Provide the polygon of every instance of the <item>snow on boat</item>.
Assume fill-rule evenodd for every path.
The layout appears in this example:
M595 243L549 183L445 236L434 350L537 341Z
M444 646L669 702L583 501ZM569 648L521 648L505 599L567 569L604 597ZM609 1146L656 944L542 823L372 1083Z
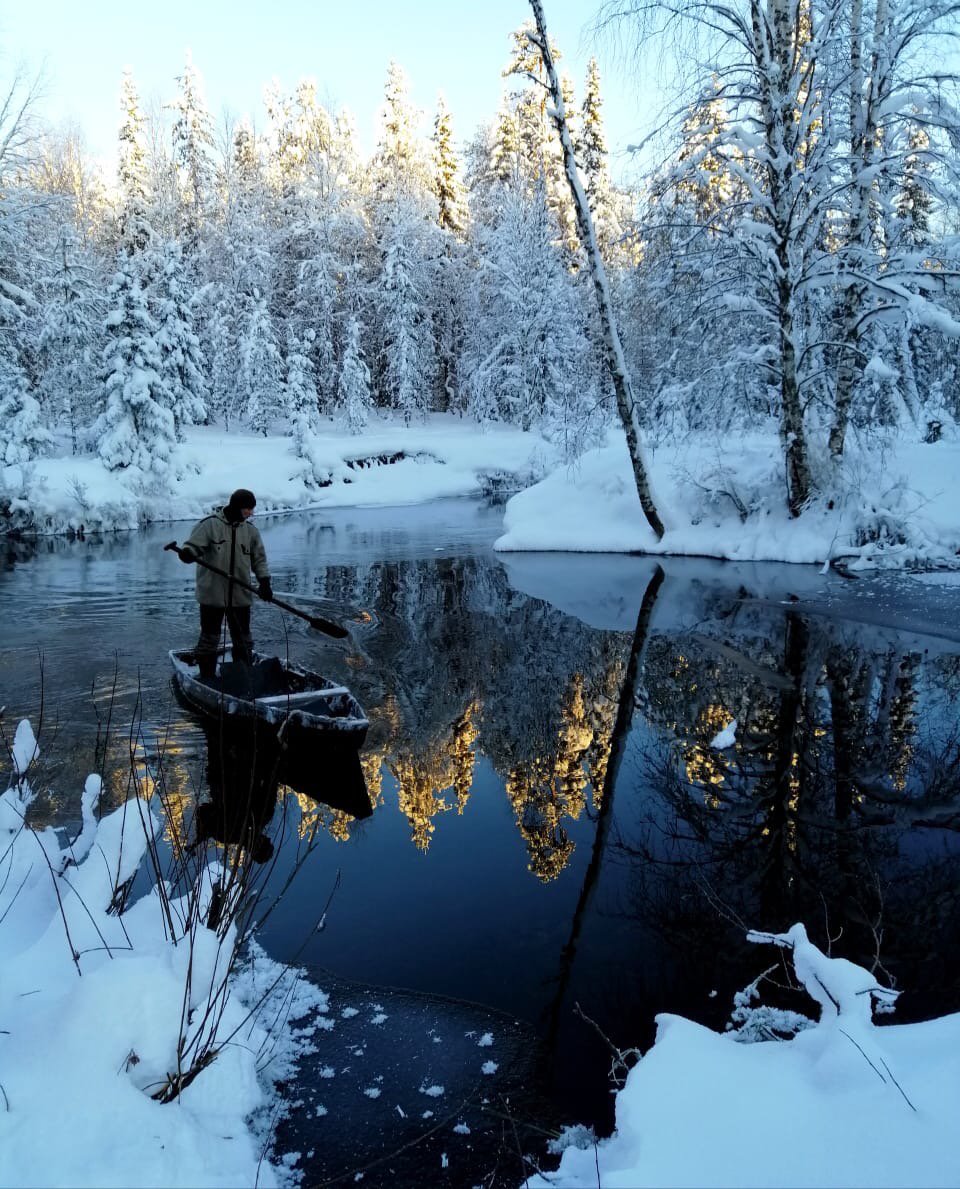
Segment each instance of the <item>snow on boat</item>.
M247 722L265 724L280 731L288 744L309 739L322 739L325 744L339 744L360 748L365 738L369 722L361 706L349 689L291 662L255 654L252 665L233 663L230 649L224 649L216 678L201 681L193 649L169 651L174 673L174 683L180 697L191 709L214 717L228 716L233 723Z

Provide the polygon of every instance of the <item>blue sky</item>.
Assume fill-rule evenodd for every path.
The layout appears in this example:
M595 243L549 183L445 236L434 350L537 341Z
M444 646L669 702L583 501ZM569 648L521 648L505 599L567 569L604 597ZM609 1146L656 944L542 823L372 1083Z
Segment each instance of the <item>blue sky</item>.
M90 152L111 159L114 152L120 77L125 65L132 67L143 100L161 102L170 98L188 46L204 79L208 102L216 118L225 108L263 123L262 87L275 76L288 91L305 75L316 78L321 99L332 106L352 109L364 149L371 147L388 63L393 57L408 73L413 101L432 118L438 92L442 90L453 114L457 139L466 140L478 123L495 115L502 89L501 70L510 52L509 33L530 15L525 0L470 0L355 1L305 0L169 0L136 8L128 1L24 0L0 5L0 35L4 69L21 60L32 70L43 68L46 80L42 114L55 121L72 121L84 130ZM598 57L603 77L606 122L615 176L621 173L626 145L641 138L651 113L643 108L634 78L615 62L611 44L596 39L590 28L597 4L580 0L546 0L547 23L581 96L586 64L592 53Z

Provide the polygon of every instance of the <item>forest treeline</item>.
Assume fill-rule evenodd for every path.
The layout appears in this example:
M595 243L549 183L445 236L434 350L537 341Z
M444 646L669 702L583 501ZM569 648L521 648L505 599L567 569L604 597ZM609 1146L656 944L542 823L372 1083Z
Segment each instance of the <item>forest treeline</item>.
M362 158L349 112L325 109L311 80L289 93L267 87L262 125L212 120L199 72L188 58L163 109L146 114L130 73L122 79L116 181L109 183L85 155L79 135L36 125L29 79L11 79L0 119L0 459L25 479L32 460L45 454L93 453L145 491L169 483L176 444L191 423L291 434L298 454L312 464L325 417L359 433L376 410L391 410L407 421L440 411L539 429L568 460L599 440L616 412L539 50L526 25L512 34L501 109L460 141L442 99L426 129L398 65L388 68L377 147ZM636 70L673 44L685 64L681 99L659 142L663 149L629 190L611 181L596 60L583 80L563 79L564 105L647 434L655 441L701 434L722 444L744 431L769 431L781 445L773 467L793 515L832 490L852 432L937 439L960 414L955 377L958 357L956 81L933 53L957 28L958 5L942 0L740 0L733 4L630 0L598 19L643 49Z

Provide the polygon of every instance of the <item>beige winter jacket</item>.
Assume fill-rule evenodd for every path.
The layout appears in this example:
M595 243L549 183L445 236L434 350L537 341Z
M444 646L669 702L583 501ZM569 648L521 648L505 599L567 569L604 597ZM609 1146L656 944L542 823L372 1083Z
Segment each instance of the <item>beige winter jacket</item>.
M194 527L182 549L196 558L231 574L241 582L252 584L251 570L259 581L270 576L265 550L258 530L250 520L231 525L221 509L200 521ZM200 604L219 607L234 606L243 607L252 605L253 596L250 592L201 566L197 566L196 579L196 598Z

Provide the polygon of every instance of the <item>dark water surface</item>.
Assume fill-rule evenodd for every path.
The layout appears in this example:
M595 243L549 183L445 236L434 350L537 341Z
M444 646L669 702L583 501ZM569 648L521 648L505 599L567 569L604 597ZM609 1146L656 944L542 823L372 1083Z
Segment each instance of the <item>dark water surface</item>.
M295 827L278 850L275 881L289 874L303 836L317 846L259 935L269 953L321 968L339 980L467 1001L520 1022L539 1043L535 1075L556 1117L610 1128L609 1049L576 1005L619 1047L650 1044L655 1012L673 1010L722 1028L733 994L769 963L743 942L743 928L781 929L802 918L819 944L883 971L903 989L900 1020L960 1009L960 833L960 587L926 586L906 578L846 580L811 568L617 557L493 554L502 509L468 500L425 506L260 519L277 592L296 592L306 609L350 623L353 640L338 645L266 606L253 613L258 644L349 684L371 715L371 731L360 758L374 813L362 821L281 789ZM164 751L170 832L189 831L194 798L206 790L207 736L171 696L167 648L193 644L197 627L191 572L160 546L189 527L175 524L128 536L6 545L0 580L0 697L7 732L25 715L37 726L42 698L44 767L38 819L65 826L76 819L83 776L105 762L112 797L123 797L133 763L148 788L153 756ZM735 716L737 746L720 753L709 742ZM313 929L339 874L339 884L322 933Z

